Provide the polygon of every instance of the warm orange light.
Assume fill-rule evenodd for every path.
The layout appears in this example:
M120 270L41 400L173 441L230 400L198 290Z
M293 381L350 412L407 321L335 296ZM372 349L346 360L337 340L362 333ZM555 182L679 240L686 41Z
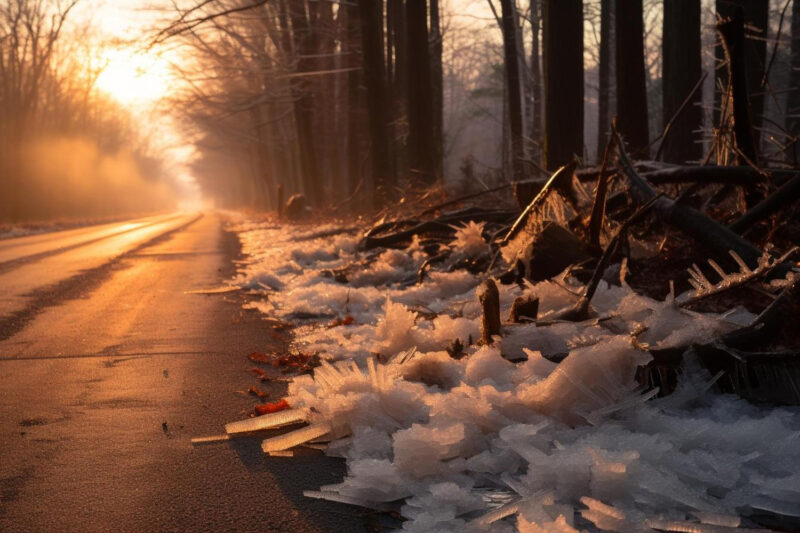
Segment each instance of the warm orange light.
M163 97L168 93L171 75L169 65L166 60L156 55L116 49L105 51L102 55L105 67L96 81L97 88L124 104L150 103Z

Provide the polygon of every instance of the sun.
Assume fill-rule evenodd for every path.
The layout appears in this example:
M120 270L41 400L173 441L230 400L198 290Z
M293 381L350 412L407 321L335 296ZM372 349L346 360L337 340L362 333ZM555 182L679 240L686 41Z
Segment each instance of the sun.
M104 67L96 81L96 87L123 104L129 105L150 103L163 97L169 92L171 76L169 65L166 60L157 55L116 49L106 51L102 56Z

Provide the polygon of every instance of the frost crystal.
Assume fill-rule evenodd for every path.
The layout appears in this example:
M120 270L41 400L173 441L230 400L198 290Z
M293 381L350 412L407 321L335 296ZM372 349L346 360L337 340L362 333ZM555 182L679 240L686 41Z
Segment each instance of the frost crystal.
M640 296L627 287L600 283L591 306L606 319L538 326L534 323L505 325L501 341L489 347L475 345L480 331L480 309L474 292L481 279L465 271L431 272L417 285L415 273L424 259L420 245L370 255L357 253L355 237L298 240L304 230L247 224L239 235L251 260L242 270L239 285L268 284L274 291L251 306L279 319L301 312L353 319L349 325L297 328L295 341L305 352L318 352L324 363L312 375L298 376L288 385L291 410L230 425L233 432L305 419L307 426L264 442L265 449L281 451L304 441L330 441L327 452L346 458L349 473L341 484L311 488L307 496L384 509L400 509L406 531L573 532L584 529L631 532L659 529L678 531L719 531L740 526L742 514L773 513L796 516L800 497L800 410L756 408L732 397L707 392L713 377L689 364L674 395L662 399L641 392L634 376L650 355L631 344L631 332L638 331L637 344L666 349L703 341L749 322L754 317L741 308L721 315L693 313L674 304ZM511 304L519 295L539 298L542 317L574 304L582 287L570 279L500 287L501 316L507 316ZM753 270L735 256L740 271L729 275L712 262L722 280L713 284L696 266L690 271L697 298L762 275L780 260L765 259ZM471 256L487 249L480 223L458 228L452 247ZM453 359L446 351L456 338L463 344L461 359ZM347 269L347 281L335 281L322 270ZM565 358L558 365L546 357Z

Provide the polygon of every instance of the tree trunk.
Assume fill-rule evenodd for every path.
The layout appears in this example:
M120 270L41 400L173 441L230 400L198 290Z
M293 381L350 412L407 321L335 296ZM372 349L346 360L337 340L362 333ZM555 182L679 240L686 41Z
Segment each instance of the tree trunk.
M742 163L746 164L750 163L757 164L757 150L751 124L751 113L747 85L747 75L745 45L744 12L741 8L737 7L731 17L726 17L722 22L717 24L717 30L722 39L728 66L730 91L733 102L733 121L735 145L738 150L736 158ZM748 161L741 161L743 155Z
M517 29L515 21L515 6L513 0L500 0L502 12L502 27L504 46L506 89L508 97L508 110L511 158L512 180L516 182L524 179L523 161L524 157L522 105L519 60L517 42Z
M618 130L624 137L634 155L647 158L648 154L646 148L649 144L648 113L644 55L644 36L642 0L617 0L615 5L616 35L616 72L618 111Z
M788 142L792 142L792 147L789 152L790 156L790 161L796 166L800 157L800 147L798 147L798 137L800 137L800 0L794 0L792 11L791 34L791 63L790 82L789 86L791 91L788 95L786 129L795 139Z
M675 119L670 128L669 133L664 140L664 161L675 163L683 163L700 159L702 155L702 147L699 129L702 125L702 110L699 105L702 100L702 90L697 84L701 77L700 0L684 0L680 2L665 2L663 20L663 87L662 91L663 113L663 124L666 126L686 99L690 98L689 102Z
M407 123L408 62L407 57L408 52L407 37L406 10L403 0L388 0L387 11L392 11L392 25L394 36L394 51L395 55L391 93L391 99L390 119L396 126L392 141L396 175L406 176L408 172L406 153L406 145L400 140L406 138L406 132L401 125Z
M443 173L444 136L443 109L444 104L443 87L443 70L442 59L443 47L439 8L439 0L430 0L430 46L431 68L431 77L433 96L433 122L432 139L435 161L435 174L439 180Z
M295 100L294 105L302 178L305 193L312 204L316 206L320 204L321 199L315 147L314 122L314 97L307 80L302 77L295 77L292 81L292 92ZM294 39L294 47L297 53L297 72L301 73L310 71L309 56L313 56L314 40L309 21L307 17L304 0L292 0L290 4L290 16Z
M541 13L541 0L531 0L530 4L532 33L531 52L532 90L532 101L531 138L534 143L534 149L531 155L533 160L537 163L541 162L542 142L542 112L543 108L542 103L542 80L540 58L540 48L539 44Z
M361 23L364 76L367 92L368 125L370 140L370 151L372 166L373 202L375 206L382 206L391 197L395 184L391 180L388 137L388 124L386 111L388 107L386 99L384 57L383 50L383 0L359 0Z
M583 154L583 104L584 90L583 67L583 29L582 2L578 0L543 0L543 28L545 108L544 162L545 168L554 169L567 163L575 156Z
M610 111L609 104L610 82L611 20L611 0L601 0L601 21L598 78L599 87L598 94L598 137L597 156L598 162L602 159L605 147L609 139L609 121Z
M736 8L742 7L744 15L744 21L748 35L744 46L745 62L747 66L747 89L750 96L750 105L752 124L754 128L754 141L757 151L760 145L759 129L761 126L764 107L764 96L761 84L765 69L766 59L766 39L768 35L769 5L768 0L716 0L716 7L717 15L723 19L732 17ZM717 88L715 92L715 107L720 108L722 100L719 90L721 84L724 90L727 81L727 74L723 68L717 71ZM714 51L718 62L723 62L725 57L721 42ZM715 124L719 124L719 110L715 114Z
M362 72L358 70L351 70L347 75L347 139L346 158L347 188L349 197L353 195L361 178L360 165L361 141L361 129L362 102L360 86ZM359 14L356 7L342 7L346 12L347 39L343 43L343 52L347 53L347 65L351 68L359 67L362 63L359 44L361 40Z
M413 65L414 74L408 76L408 161L413 180L427 184L434 184L436 176L436 169L434 149L430 136L434 128L432 87L428 40L426 0L406 0L407 41L408 51L408 65Z

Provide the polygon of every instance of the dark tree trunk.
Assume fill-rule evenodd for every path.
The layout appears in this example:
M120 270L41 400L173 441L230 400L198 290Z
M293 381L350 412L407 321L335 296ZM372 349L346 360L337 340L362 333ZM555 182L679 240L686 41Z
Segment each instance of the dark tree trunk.
M395 56L393 78L393 93L397 104L400 110L401 115L405 113L405 104L407 96L408 82L407 53L408 55L407 35L406 12L403 0L388 0L387 9L392 12L392 26L394 33L394 50Z
M583 68L583 27L582 4L581 0L543 0L543 37L544 59L545 107L544 164L546 168L554 169L567 163L576 155L583 155L583 104L584 91Z
M361 178L360 168L362 109L361 84L362 72L358 70L352 70L347 73L347 113L346 117L347 125L346 166L348 195L353 196ZM346 64L351 68L359 67L362 63L360 51L360 45L361 39L359 14L356 7L348 7L346 11L347 38L343 43L343 52L346 52Z
M746 65L744 15L741 8L737 7L731 16L725 18L722 22L717 24L717 30L722 39L728 66L730 90L733 102L733 116L734 138L736 147L741 156L737 154L737 160L741 160L743 155L751 163L757 163L757 152L751 124L751 113L747 87L747 72ZM747 160L740 163L748 164Z
M321 200L321 187L317 170L317 155L315 149L314 120L314 97L308 80L302 77L297 77L292 79L292 92L295 100L294 105L303 185L305 193L313 205L319 205ZM314 38L305 7L305 0L292 0L290 6L290 16L294 39L294 47L297 53L297 72L301 73L311 71L310 56L314 56Z
M394 48L394 66L390 92L391 98L390 121L395 124L392 140L394 162L396 175L407 175L406 145L400 140L406 138L406 132L400 125L407 124L407 110L408 68L407 56L408 52L407 37L406 11L403 0L387 0L387 13L391 10Z
M361 23L364 76L367 92L368 125L370 141L370 151L372 166L373 201L376 206L383 206L393 193L394 185L390 170L390 158L388 138L387 104L386 99L384 58L383 51L383 0L359 0Z
M750 96L750 106L755 146L757 150L760 144L759 130L761 126L764 107L764 96L761 84L765 69L766 59L766 39L768 35L769 5L768 0L716 0L716 9L718 16L724 19L732 17L738 7L742 8L744 15L744 21L748 35L744 46L745 62L747 66L747 89ZM727 81L727 72L721 68L717 73L717 88L715 92L715 107L720 108L722 100L719 90L720 84L724 91ZM715 49L715 56L720 63L726 59L721 44ZM719 124L719 110L715 110L715 124Z
M791 34L791 55L790 92L788 95L787 106L787 116L786 127L788 131L795 139L788 142L792 142L792 147L789 152L790 156L790 161L797 165L800 158L800 150L797 139L800 135L800 0L794 0L792 11Z
M508 99L508 111L511 157L512 181L520 181L524 179L523 161L524 157L522 106L519 60L517 42L517 28L515 20L515 6L513 0L500 0L502 12L502 27L504 46L504 53L506 88Z
M531 159L538 163L541 161L542 135L542 112L543 108L542 103L542 79L540 57L540 48L539 44L541 13L541 0L531 0L530 4L532 33L531 52L532 90L532 108L531 131L531 138L535 144Z
M444 103L443 96L443 70L442 59L443 47L439 8L439 0L430 0L430 42L431 76L433 99L433 124L432 139L435 161L435 173L438 179L442 178L443 172L444 137L443 108Z
M336 202L340 191L339 160L339 152L336 145L336 84L338 76L333 74L318 77L317 85L320 97L317 107L318 122L320 135L317 136L321 165L321 170L325 170L326 187L331 192L328 196L331 202ZM319 36L318 41L318 53L320 57L317 62L318 71L335 71L336 63L334 56L336 43L336 24L333 11L333 4L329 2L319 2L318 9L316 31Z
M616 36L616 72L618 111L618 130L623 136L635 156L647 157L646 147L649 143L647 96L644 55L644 36L642 0L617 0L615 4Z
M665 162L682 163L701 159L702 155L699 130L702 124L702 110L699 105L702 100L702 90L697 84L701 77L700 0L683 0L679 2L665 2L663 20L663 87L662 91L663 113L663 125L666 126L686 99L691 98L688 103L675 118L665 139L663 153Z
M407 41L408 51L408 65L413 65L414 73L408 76L408 165L413 179L422 183L431 184L435 182L436 175L435 152L430 136L433 129L433 105L430 60L429 55L427 21L427 9L425 0L406 0Z
M601 0L601 22L599 55L598 78L599 87L598 94L598 139L597 154L598 162L603 156L604 150L609 138L609 124L610 110L609 106L610 88L610 75L611 27L611 0Z

